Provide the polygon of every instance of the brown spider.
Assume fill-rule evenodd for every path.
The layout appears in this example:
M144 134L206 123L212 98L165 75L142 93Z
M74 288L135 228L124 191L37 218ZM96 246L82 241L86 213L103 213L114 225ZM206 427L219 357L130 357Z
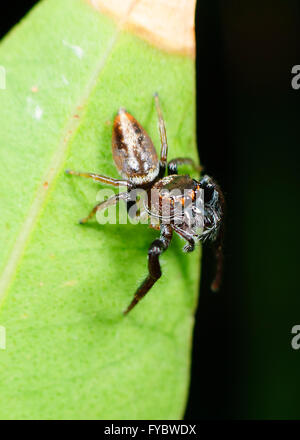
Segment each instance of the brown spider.
M217 265L215 278L211 286L212 291L217 291L221 283L223 258L222 247L222 225L224 198L219 186L206 174L199 182L188 175L178 175L177 166L183 164L192 166L196 171L201 169L189 158L176 158L167 163L167 157L168 147L165 126L157 93L154 96L158 117L161 145L160 160L158 160L157 153L149 136L135 118L124 109L120 109L114 121L112 137L112 147L113 157L117 168L124 181L92 173L85 173L65 170L69 174L91 178L95 181L119 187L124 185L128 191L119 193L96 205L87 217L79 222L85 223L99 211L124 200L127 204L127 209L129 214L130 209L136 202L136 190L141 189L145 190L148 197L145 209L152 219L156 219L157 224L150 223L150 227L160 230L160 238L153 241L148 251L148 275L137 290L130 304L123 313L127 314L147 293L161 276L159 257L169 246L174 231L188 242L183 249L186 253L194 250L195 242L209 240L214 241L216 245L216 255ZM181 217L176 215L178 204L184 212ZM197 201L202 193L202 210ZM168 175L164 177L167 167Z

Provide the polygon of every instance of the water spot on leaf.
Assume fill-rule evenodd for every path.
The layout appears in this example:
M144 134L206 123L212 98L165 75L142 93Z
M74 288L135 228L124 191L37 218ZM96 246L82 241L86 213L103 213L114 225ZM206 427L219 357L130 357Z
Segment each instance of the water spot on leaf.
M43 114L43 110L31 97L27 97L27 110L28 112L34 119L39 120L41 119Z
M67 47L71 49L76 56L80 59L83 57L84 53L83 49L79 46L71 44L65 40L62 40L63 44Z
M69 82L65 75L62 75L62 80L65 85L69 85Z

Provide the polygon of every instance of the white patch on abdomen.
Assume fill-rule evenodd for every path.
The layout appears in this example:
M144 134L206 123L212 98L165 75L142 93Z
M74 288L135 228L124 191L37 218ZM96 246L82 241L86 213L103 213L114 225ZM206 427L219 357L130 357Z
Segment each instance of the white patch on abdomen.
M130 158L129 156L128 163L129 167L135 171L135 172L139 171L139 164L136 158L131 156Z

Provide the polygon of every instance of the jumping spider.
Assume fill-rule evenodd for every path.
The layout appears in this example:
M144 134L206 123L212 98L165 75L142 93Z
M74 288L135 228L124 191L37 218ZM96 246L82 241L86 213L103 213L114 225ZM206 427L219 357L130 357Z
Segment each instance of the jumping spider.
M188 175L178 175L177 167L184 164L190 166L199 171L200 169L191 158L176 158L167 163L167 157L168 147L165 126L157 93L154 96L158 118L161 145L160 160L158 160L157 153L149 136L135 118L124 109L120 109L114 121L112 137L112 152L117 169L124 180L116 179L92 173L85 173L68 170L65 173L94 179L94 181L118 187L122 186L127 187L127 191L119 193L96 205L87 217L81 220L80 223L85 223L99 211L124 200L127 204L127 211L135 202L132 194L138 189L146 190L148 196L148 206L145 207L149 215L157 219L158 225L152 227L160 230L160 238L153 241L148 250L148 275L137 290L130 304L123 313L127 314L147 293L161 276L159 257L169 246L174 231L188 242L183 251L190 252L194 250L195 242L209 240L215 242L216 260L216 274L211 286L212 291L217 291L221 283L223 258L222 247L222 223L224 203L224 198L219 186L206 174L199 182ZM177 201L188 214L192 212L194 220L192 225L185 215L180 223L174 221L174 207ZM203 208L201 212L196 205L196 199L202 189L204 193ZM157 190L159 200L151 204L151 190ZM170 209L167 218L162 213L162 199ZM179 196L169 196L164 194L171 189L179 189ZM200 232L198 227L202 223L202 228ZM167 168L168 175L164 176Z

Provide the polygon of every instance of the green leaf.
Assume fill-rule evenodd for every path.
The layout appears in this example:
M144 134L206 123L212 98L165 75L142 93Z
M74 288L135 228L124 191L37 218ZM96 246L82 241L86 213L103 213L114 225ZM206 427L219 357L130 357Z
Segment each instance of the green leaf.
M97 192L101 187L88 180L64 175L65 168L97 172L118 178L112 159L111 146L112 121L119 107L123 106L135 116L151 136L158 151L160 144L152 92L159 91L169 142L169 159L179 156L197 157L195 142L194 62L191 58L161 50L134 35L120 30L113 20L96 11L83 0L44 0L3 41L0 48L0 64L6 69L6 90L0 90L1 219L0 238L0 325L6 328L6 349L0 349L0 418L5 419L157 419L180 418L183 414L188 390L192 334L198 286L199 250L187 256L181 253L182 241L175 236L170 248L161 258L163 276L138 306L125 319L121 313L129 303L137 286L147 273L147 252L149 244L159 234L145 225L99 225L95 220L84 226L77 223L95 205Z

